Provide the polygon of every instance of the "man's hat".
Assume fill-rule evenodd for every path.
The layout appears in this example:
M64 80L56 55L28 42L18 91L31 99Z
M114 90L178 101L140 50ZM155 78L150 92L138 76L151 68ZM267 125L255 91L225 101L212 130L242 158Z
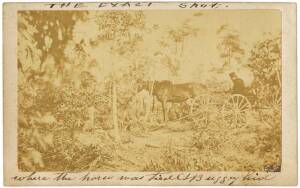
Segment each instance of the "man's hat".
M228 75L231 77L236 77L238 76L234 73L236 72L232 72Z

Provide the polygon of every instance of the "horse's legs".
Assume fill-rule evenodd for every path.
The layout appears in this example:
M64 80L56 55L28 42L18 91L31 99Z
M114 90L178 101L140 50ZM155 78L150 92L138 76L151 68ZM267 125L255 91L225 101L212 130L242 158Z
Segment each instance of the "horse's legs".
M165 107L166 109L166 102L164 101L162 101L162 105L163 115L163 119L165 123L166 119L166 114L165 109L166 111Z
M152 108L152 112L154 112L155 99L155 96L153 94L153 99Z
M194 107L195 99L192 95L192 97L189 97L185 102L185 104L188 106L186 107L190 109L187 110L187 114L188 113L192 114L194 110Z
M165 108L163 100L161 103L162 105L163 117L164 122L165 120Z
M192 98L192 100L190 104L188 104L190 107L190 114L192 114L194 109L193 110L194 104L194 100L196 99Z

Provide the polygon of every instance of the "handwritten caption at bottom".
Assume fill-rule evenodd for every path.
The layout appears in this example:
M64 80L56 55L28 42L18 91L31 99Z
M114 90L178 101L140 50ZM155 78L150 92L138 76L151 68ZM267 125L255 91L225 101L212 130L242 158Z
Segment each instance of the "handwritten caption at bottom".
M42 175L42 173L36 172L29 173L22 173L22 175L18 175L11 177L12 181L19 182L45 182L47 181L52 183L59 182L69 182L74 181L87 184L92 182L107 183L112 180L117 181L124 183L124 182L133 183L131 182L137 183L141 181L145 183L155 184L177 182L179 185L182 181L182 184L196 184L198 183L218 185L234 185L239 183L237 182L249 183L253 183L263 181L270 181L276 177L276 174L272 173L266 173L250 172L244 173L240 175L212 175L201 173L194 172L188 173L190 172L169 173L165 172L145 173L139 173L139 175L130 175L126 174L122 175L99 175L99 173L88 172L76 173L65 172L53 173L49 175Z

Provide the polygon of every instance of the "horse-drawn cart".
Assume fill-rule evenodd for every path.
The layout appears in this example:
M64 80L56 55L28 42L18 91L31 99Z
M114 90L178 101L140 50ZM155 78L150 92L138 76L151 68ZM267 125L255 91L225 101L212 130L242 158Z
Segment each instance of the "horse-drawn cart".
M227 123L236 125L241 124L246 122L247 115L251 110L252 106L250 102L247 97L239 94L226 95L216 96L207 94L203 94L194 98L193 103L191 107L191 116L194 122L201 126L206 126L211 119L221 118Z
M258 109L270 109L273 111L279 111L281 106L281 93L279 92L272 96L258 96L248 88L237 90L233 90L231 91L236 93L230 93L223 91L211 91L214 90L218 90L218 88L208 88L202 84L196 83L173 84L171 81L166 80L162 81L138 81L139 90L146 90L156 99L160 102L162 107L158 114L163 114L163 121L169 120L174 121L186 120L188 121L193 120L196 125L205 126L208 124L211 119L222 119L224 124L229 124L235 126L244 125L249 121L248 117L252 117L251 115L258 111ZM167 103L171 104L171 108L167 110ZM153 110L154 108L154 99L153 101ZM236 94L237 91L241 94ZM208 92L205 94L202 92Z
M236 126L242 126L247 122L247 118L254 110L263 109L276 111L280 111L281 101L281 94L277 93L264 99L264 105L260 107L257 103L257 98L253 95L247 95L247 96L239 94L229 94L223 93L223 95L213 94L203 94L195 97L193 100L190 113L188 116L196 123L200 126L206 126L211 119L216 118L221 118L225 123Z

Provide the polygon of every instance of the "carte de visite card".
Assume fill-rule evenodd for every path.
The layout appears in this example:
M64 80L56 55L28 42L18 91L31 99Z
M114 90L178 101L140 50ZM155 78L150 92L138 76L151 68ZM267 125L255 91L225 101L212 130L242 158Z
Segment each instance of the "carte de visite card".
M25 3L7 3L3 4L4 93L4 185L297 185L297 178L296 49L296 3L237 3L215 2L159 2Z

